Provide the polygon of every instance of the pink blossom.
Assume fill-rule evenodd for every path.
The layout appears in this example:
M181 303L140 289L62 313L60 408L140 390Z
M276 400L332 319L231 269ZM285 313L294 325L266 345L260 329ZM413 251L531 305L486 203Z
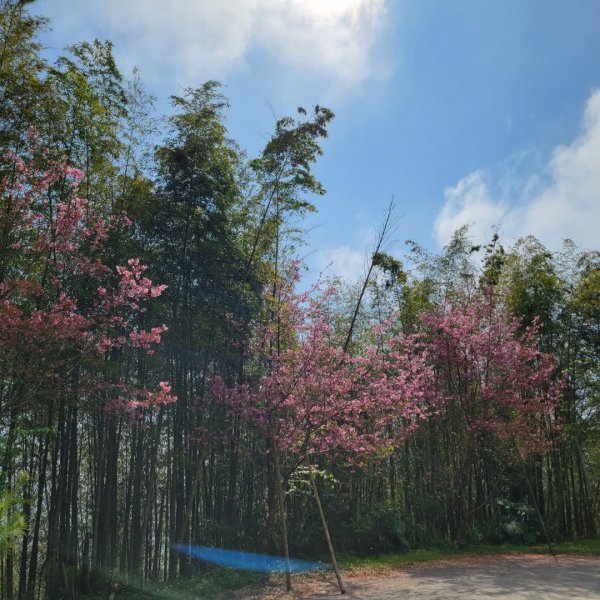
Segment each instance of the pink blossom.
M134 258L114 272L101 258L108 234L121 224L131 223L124 214L107 218L96 210L93 203L77 196L76 184L84 177L84 173L60 160L51 161L47 150L39 146L34 129L29 132L30 147L20 154L8 150L0 160L10 164L11 178L0 177L0 193L3 209L0 213L0 229L11 252L5 257L3 281L0 286L0 369L7 380L16 379L37 390L56 389L61 378L67 381L69 372L77 365L85 364L78 385L98 392L95 367L106 352L128 345L152 351L165 327L151 327L148 331L136 329L137 319L145 304L162 293L167 286L155 285L144 273L147 268ZM168 384L163 381L157 392L138 391L131 399L133 408L173 401ZM69 179L59 202L48 194L49 187ZM91 301L80 302L74 291L85 285L90 291ZM102 393L107 396L120 390L121 382L112 382ZM8 396L3 405L8 406L12 400ZM42 286L40 272L45 274Z

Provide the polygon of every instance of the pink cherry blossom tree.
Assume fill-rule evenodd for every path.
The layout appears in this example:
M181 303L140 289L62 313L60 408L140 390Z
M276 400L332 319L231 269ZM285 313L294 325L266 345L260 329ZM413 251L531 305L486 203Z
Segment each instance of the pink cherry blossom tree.
M324 306L332 290L313 290L300 294L294 293L294 277L278 281L274 291L265 301L271 308L270 320L259 327L249 352L262 375L249 383L229 388L219 380L214 388L234 412L250 421L270 440L274 462L285 554L288 558L280 457L283 453L297 468L302 462L306 465L339 585L344 590L314 478L312 462L315 457L336 453L344 456L349 463L356 463L361 457L385 455L435 409L431 369L427 364L427 357L417 336L402 337L389 334L387 327L374 327L370 333L371 343L363 353L354 357L344 351L345 336L334 332Z
M504 303L495 301L489 292L468 296L458 296L445 302L442 306L422 315L422 321L429 332L427 347L435 366L436 380L444 406L454 402L460 406L467 429L472 435L487 435L517 443L522 456L541 450L547 440L545 434L554 423L554 410L560 397L562 383L553 376L556 366L554 357L540 350L536 325L522 328L518 319L511 314Z
M54 391L68 384L74 371L78 371L78 385L88 385L90 389L98 384L97 368L106 352L126 346L143 349L151 353L166 328L161 326L142 331L136 326L137 315L145 310L145 303L161 294L167 286L154 284L144 274L146 267L135 258L113 269L104 261L103 250L110 234L131 224L125 214L104 217L89 202L78 195L78 184L84 174L63 162L50 160L46 151L37 144L35 132L30 133L30 149L22 154L7 151L0 166L0 370L8 386L0 411L26 408L41 402ZM126 387L120 382L116 382L122 407L127 410L174 401L167 382L162 382L157 392Z
M531 453L539 453L549 445L553 433L560 427L555 416L555 408L561 395L562 383L554 375L556 367L554 357L539 350L537 325L523 328L517 318L512 315L501 298L495 296L493 290L484 290L470 295L456 294L442 305L421 315L421 322L426 331L427 347L434 368L442 417L452 415L452 429L456 435L463 431L462 442L456 450L455 460L459 465L456 470L457 516L460 538L465 541L468 524L468 481L472 461L478 447L487 444L504 445L515 462L523 462Z

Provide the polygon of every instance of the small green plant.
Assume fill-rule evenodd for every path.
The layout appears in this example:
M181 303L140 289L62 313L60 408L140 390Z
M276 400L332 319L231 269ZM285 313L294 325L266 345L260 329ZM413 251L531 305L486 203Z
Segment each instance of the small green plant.
M300 495L309 496L312 494L308 468L300 465L289 479L287 493L289 495ZM314 478L322 480L325 488L325 492L332 493L340 483L329 470L324 469L320 469L315 466L311 468Z
M19 475L14 489L7 489L0 491L0 554L3 554L13 547L18 541L25 527L25 521L22 514L16 506L23 503L22 492L27 483L29 478L26 472L19 473Z
M529 544L533 543L538 539L539 533L534 517L536 510L525 502L512 502L506 499L497 499L493 505L499 515L497 525L494 532L495 542L501 542Z

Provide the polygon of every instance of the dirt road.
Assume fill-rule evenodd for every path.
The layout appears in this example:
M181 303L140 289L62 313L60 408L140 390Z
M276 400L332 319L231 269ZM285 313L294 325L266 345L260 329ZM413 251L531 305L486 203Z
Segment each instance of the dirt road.
M586 557L560 556L555 559L547 556L527 555L516 555L462 559L409 567L395 573L374 577L346 573L347 593L343 597L336 588L333 575L296 582L295 590L287 595L280 587L252 597L264 600L275 599L279 600L304 598L328 600L338 599L351 600L451 600L492 599L531 600L600 599L600 557Z

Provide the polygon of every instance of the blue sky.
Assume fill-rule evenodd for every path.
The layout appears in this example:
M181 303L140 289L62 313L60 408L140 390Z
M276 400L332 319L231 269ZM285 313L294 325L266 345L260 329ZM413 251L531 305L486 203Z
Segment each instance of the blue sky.
M319 214L308 219L308 264L315 271L334 261L330 271L352 277L360 273L368 246L392 195L398 204L397 254L402 252L404 239L438 250L457 226L471 222L476 239L488 240L495 225L506 242L532 232L553 249L567 236L585 247L597 248L600 220L600 1L496 0L168 0L40 0L32 7L53 20L53 29L45 39L52 50L82 39L96 37L113 39L118 62L124 71L138 65L150 91L158 97L160 109L167 111L167 96L210 79L221 80L231 101L228 123L230 133L251 155L258 152L273 130L274 118L293 113L298 105L324 104L337 113L317 171L329 194L317 200Z

